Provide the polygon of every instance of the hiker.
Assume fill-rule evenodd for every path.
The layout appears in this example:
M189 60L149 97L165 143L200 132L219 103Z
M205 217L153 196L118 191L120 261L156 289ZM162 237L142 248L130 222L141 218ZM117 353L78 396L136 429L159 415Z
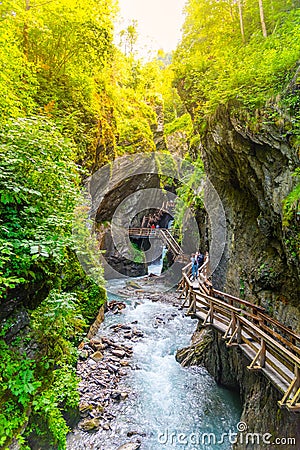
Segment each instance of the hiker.
M204 255L200 252L202 251L199 251L197 257L198 270L199 269L200 269L204 263Z
M191 259L191 265L192 263L191 267L192 271L191 278L192 280L197 278L198 266L196 256L195 254L192 254Z

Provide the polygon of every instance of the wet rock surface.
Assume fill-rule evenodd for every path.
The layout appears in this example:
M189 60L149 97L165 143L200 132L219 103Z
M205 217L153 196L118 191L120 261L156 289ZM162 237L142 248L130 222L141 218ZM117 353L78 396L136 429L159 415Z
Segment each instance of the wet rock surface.
M226 106L220 105L206 130L201 143L201 152L206 172L221 200L226 214L227 236L227 246L220 262L213 276L213 283L216 288L238 296L244 294L247 300L264 306L270 315L299 332L300 306L299 308L300 288L299 280L300 268L299 260L293 254L291 242L295 242L294 229L284 226L282 202L297 183L292 173L299 164L299 158L288 135L282 132L281 126L272 126L261 118L261 126L255 131L249 127L249 122L238 109L236 104Z
M114 417L109 411L109 407L112 402L119 402L125 400L128 396L128 392L119 389L119 383L122 377L126 376L130 367L130 361L132 354L132 346L128 343L124 344L124 334L132 330L130 325L112 326L112 331L115 335L114 339L105 336L95 339L91 339L80 345L80 359L77 366L77 373L81 380L79 384L79 390L81 398L79 408L81 416L81 420L78 425L78 428L84 431L95 431L101 428L106 429L110 429L110 422Z
M260 373L247 370L250 361L243 355L238 347L227 347L221 335L211 327L199 328L192 337L192 341L190 346L177 351L176 358L184 367L193 366L205 366L209 372L219 384L225 386L230 389L239 391L243 405L241 422L247 424L247 430L251 433L261 433L268 429L274 439L284 435L296 439L299 443L300 435L300 419L297 414L291 414L285 409L280 410L277 403L282 397L282 393L277 391L267 378ZM239 435L239 438L233 447L236 450L260 450L267 448L256 442L250 446L243 442ZM293 444L289 445L285 444L284 449L293 450L299 447Z

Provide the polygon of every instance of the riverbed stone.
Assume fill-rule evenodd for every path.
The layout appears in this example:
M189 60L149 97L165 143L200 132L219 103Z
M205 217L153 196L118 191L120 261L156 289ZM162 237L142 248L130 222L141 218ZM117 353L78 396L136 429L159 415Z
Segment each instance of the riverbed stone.
M144 335L144 333L136 328L135 326L132 331L135 336L139 337L143 337Z
M93 409L93 405L85 402L83 402L79 404L79 408L80 414L84 417L86 417Z
M91 357L95 362L98 362L103 359L103 355L100 351L96 351Z
M86 360L89 356L89 352L86 350L81 350L78 354L79 358L82 360Z
M97 366L97 362L94 360L90 358L87 362L87 363L91 368L95 368Z
M140 448L141 444L142 443L127 443L122 445L116 450L136 450Z
M121 360L120 363L121 366L129 366L129 361L123 360Z
M127 432L127 436L130 437L135 436L133 435L137 435L145 437L146 435L146 433L141 431L135 430L136 431L131 431Z
M142 286L135 282L131 280L130 280L126 282L126 287L129 288L138 289L138 290L142 289Z
M80 422L78 426L81 429L85 431L95 431L99 430L100 426L100 421L98 418L94 418L92 419L86 419Z
M124 350L114 349L113 350L112 348L111 353L114 355L119 358L123 358L126 354Z

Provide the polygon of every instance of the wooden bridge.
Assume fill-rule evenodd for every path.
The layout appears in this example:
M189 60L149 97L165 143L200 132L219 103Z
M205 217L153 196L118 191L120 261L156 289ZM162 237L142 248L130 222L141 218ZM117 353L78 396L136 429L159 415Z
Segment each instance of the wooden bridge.
M200 320L203 326L212 326L220 333L228 346L238 346L250 362L247 368L252 371L261 371L283 395L279 403L280 408L285 407L292 411L300 412L300 336L273 318L267 315L264 308L244 300L214 289L209 279L209 261L207 260L199 270L198 280L190 281L191 263L182 269L182 278L178 287L184 300L182 307L187 307L186 314L192 315Z
M160 239L166 246L171 252L176 260L186 261L187 257L185 256L183 251L178 243L174 237L168 229L164 228L130 228L128 231L130 237L137 239L139 238Z

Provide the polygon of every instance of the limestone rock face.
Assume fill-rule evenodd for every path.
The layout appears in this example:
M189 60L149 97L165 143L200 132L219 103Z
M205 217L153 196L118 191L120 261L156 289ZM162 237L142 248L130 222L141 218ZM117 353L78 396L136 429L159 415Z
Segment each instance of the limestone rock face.
M184 156L188 151L189 150L187 140L187 136L186 132L181 131L177 131L167 136L167 146L169 151L173 154L177 154L181 157L185 157Z
M160 102L155 104L154 109L157 119L157 124L152 128L154 144L155 144L157 150L166 150L167 146L166 141L164 135L164 119L163 104Z
M248 126L231 107L220 106L217 112L210 122L201 144L201 151L208 177L219 194L225 210L227 222L227 247L218 269L214 274L215 285L234 295L240 295L242 287L247 300L261 304L268 312L295 329L299 331L300 264L290 250L288 237L282 221L282 202L292 189L296 181L292 174L299 163L299 158L286 132L282 129L261 123L258 131L251 131Z

